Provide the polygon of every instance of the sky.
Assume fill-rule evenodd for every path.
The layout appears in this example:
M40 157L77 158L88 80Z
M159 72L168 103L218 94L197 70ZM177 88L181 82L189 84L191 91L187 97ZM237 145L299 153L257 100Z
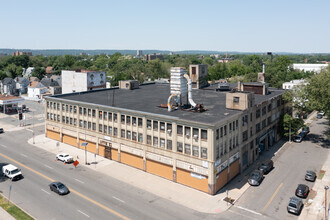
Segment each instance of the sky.
M29 49L97 49L168 50L172 51L191 50L231 51L244 52L268 52L319 53L330 53L330 0L184 0L92 0L88 1L82 0L0 0L0 48Z

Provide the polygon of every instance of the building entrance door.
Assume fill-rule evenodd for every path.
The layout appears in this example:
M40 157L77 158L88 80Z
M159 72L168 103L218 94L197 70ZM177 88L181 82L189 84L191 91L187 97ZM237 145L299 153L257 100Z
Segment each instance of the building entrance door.
M111 160L112 159L111 156L111 147L109 146L105 146L105 148L104 157Z

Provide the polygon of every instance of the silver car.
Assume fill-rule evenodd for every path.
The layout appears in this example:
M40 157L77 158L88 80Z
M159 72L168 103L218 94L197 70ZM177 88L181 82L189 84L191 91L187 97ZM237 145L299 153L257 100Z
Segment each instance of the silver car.
M248 178L248 183L252 186L259 186L263 179L263 173L259 170L254 170L250 175L249 180Z
M316 173L313 171L306 171L305 180L313 182L316 180Z
M303 206L303 204L302 199L295 197L291 197L289 203L287 207L287 211L290 213L292 213L298 215L301 213Z

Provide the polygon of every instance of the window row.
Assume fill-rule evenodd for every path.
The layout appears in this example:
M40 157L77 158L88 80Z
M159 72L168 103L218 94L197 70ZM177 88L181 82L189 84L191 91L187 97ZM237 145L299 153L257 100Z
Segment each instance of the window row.
M216 140L220 139L219 138L219 137L223 137L227 135L227 129L230 134L233 131L238 130L238 120L235 121L231 122L228 126L226 125L222 127L221 128L216 130ZM226 128L228 127L229 129Z

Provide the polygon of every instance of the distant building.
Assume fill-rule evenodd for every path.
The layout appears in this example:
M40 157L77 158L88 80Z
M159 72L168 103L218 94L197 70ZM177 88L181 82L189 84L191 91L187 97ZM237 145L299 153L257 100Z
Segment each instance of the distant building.
M282 88L286 90L291 90L295 87L299 85L306 85L308 84L306 80L305 79L302 79L298 80L291 80L290 82L286 82L282 84Z
M208 85L207 76L208 78L208 71L207 64L197 64L195 65L190 65L189 67L190 77L192 81L192 87L195 88L202 88Z
M292 66L294 70L305 71L305 72L308 71L312 71L316 73L320 73L322 69L324 69L328 67L328 64L292 64Z
M221 63L227 63L234 60L233 58L222 58L224 59L219 59L218 62Z
M16 77L15 79L16 85L16 89L18 89L20 94L24 94L27 93L27 89L30 82L29 81L29 80L23 77Z
M163 55L154 53L153 54L149 54L145 55L145 57L146 61L155 60L156 59L163 60L163 58L164 60Z
M1 94L13 95L16 94L16 82L11 78L7 77L2 80L0 80L0 88Z
M54 70L52 66L50 66L46 67L46 71L45 69L46 74L50 74L48 75L54 74L55 71Z
M12 52L12 56L16 56L25 55L32 56L32 52L28 52L16 51L17 52Z
M137 50L137 56L139 57L143 56L143 54L142 50Z
M62 70L62 92L63 94L67 93L78 92L93 90L99 89L106 88L106 72L100 72L88 70L76 70L74 71Z
M46 93L47 93L48 89L41 83L36 81L32 81L32 83L31 81L28 87L28 97L38 99L42 98L42 95Z

